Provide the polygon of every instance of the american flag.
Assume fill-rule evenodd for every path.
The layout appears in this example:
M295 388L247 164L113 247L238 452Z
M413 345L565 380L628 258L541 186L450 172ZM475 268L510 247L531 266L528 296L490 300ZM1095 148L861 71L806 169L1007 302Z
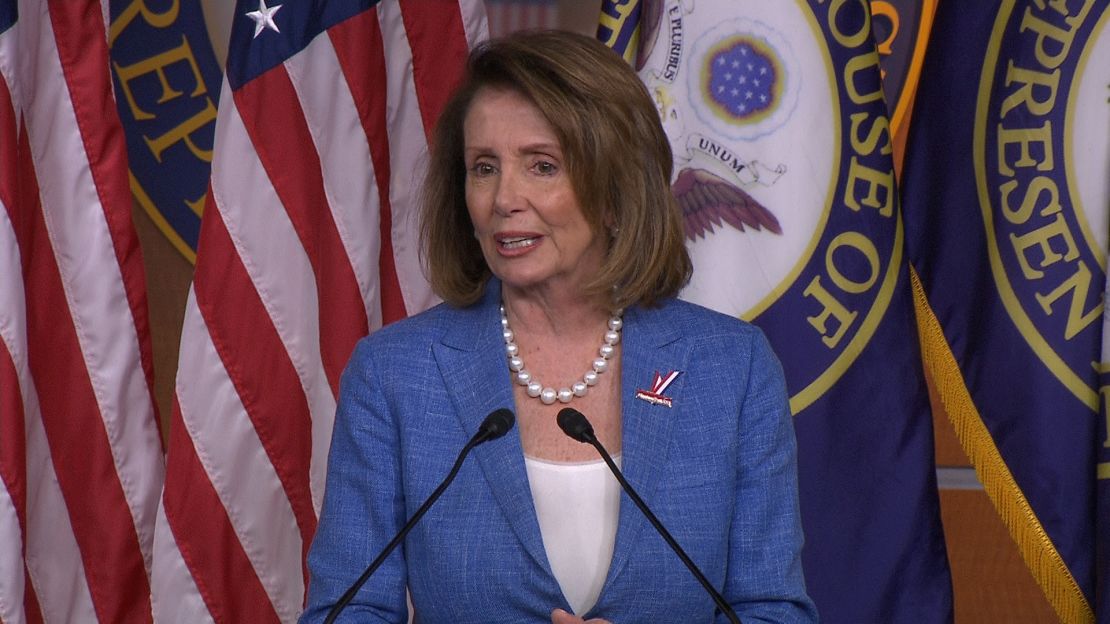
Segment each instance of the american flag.
M0 389L0 619L4 622L139 622L152 620L149 584L155 513L163 476L162 447L151 389L151 362L144 273L133 225L124 136L113 99L108 60L106 0L0 0Z
M203 218L194 280L185 314L163 497L158 511L152 586L154 617L165 622L290 622L302 612L306 578L304 558L318 522L339 375L358 339L374 329L436 303L419 269L415 212L428 135L462 69L469 46L486 36L485 12L477 0L412 0L300 2L241 0L236 9L217 123L210 189Z

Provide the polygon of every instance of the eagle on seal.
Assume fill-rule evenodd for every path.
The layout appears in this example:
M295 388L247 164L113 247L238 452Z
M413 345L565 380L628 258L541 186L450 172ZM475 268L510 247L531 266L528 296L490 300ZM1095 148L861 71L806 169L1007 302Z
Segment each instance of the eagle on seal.
M765 207L740 188L707 170L699 168L684 168L679 173L672 187L683 216L687 238L692 242L726 223L743 232L746 226L755 230L765 230L781 235L782 229L776 217Z

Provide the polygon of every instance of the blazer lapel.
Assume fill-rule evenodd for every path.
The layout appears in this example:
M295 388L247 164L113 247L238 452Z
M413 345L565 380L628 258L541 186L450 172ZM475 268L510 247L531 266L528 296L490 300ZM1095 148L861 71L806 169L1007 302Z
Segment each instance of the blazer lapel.
M473 436L484 419L491 411L504 407L515 411L511 382L507 370L498 309L500 294L499 282L491 280L482 301L476 305L460 311L459 320L450 327L441 342L433 347L435 358L458 417L468 436ZM472 452L477 458L485 478L515 535L539 567L549 569L528 481L519 434L514 430L503 438L477 447Z
M622 414L622 471L643 500L651 506L661 472L666 464L672 425L683 409L684 375L680 374L663 393L673 399L673 407L658 405L635 398L638 389L651 390L656 372L664 376L673 371L685 371L691 349L676 328L676 319L664 309L646 310L635 306L626 312L622 340L621 410ZM649 522L628 496L622 495L613 557L601 596L623 569L640 538L640 533Z

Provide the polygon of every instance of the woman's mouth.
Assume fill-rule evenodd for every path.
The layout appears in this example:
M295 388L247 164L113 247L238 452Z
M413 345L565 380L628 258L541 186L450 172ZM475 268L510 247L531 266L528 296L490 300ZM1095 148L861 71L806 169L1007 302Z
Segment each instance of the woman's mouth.
M494 236L495 241L501 254L509 255L516 255L526 253L538 245L543 237L537 234L522 232L503 232Z
M519 249L533 246L538 242L539 237L514 236L502 238L498 241L501 246L506 249Z

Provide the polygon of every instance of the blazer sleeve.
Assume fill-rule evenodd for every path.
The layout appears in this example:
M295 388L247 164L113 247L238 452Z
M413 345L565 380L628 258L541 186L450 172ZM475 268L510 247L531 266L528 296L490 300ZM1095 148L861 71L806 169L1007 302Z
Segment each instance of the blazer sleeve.
M399 427L388 405L379 374L382 370L369 340L364 339L358 345L341 379L340 394L328 461L326 489L319 523L307 560L310 574L307 606L300 622L323 622L328 612L405 522L405 508L401 483ZM406 573L401 547L398 547L357 594L337 621L402 624L408 621L405 593Z
M729 538L730 548L724 594L743 622L791 623L818 621L816 609L806 592L801 559L803 540L798 493L796 440L782 368L761 331L754 331L748 366L747 386L740 413L740 441L734 517ZM717 622L728 622L721 614Z

